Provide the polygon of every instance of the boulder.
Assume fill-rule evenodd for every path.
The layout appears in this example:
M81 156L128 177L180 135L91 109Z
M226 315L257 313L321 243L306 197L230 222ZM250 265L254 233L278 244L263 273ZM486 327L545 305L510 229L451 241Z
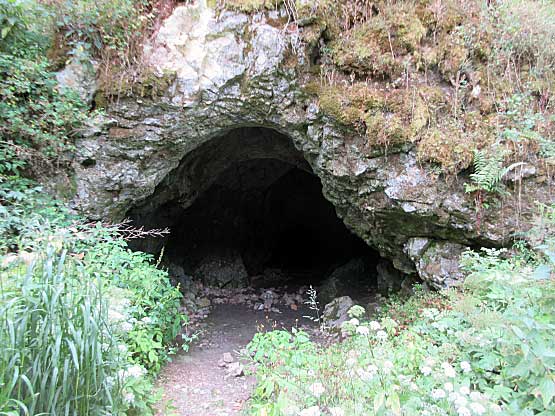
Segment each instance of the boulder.
M322 317L323 322L329 329L336 330L340 329L342 323L350 319L348 315L349 310L354 304L353 300L348 296L344 296L333 299L330 303L325 305Z
M189 291L193 290L193 281L192 276L186 274L184 269L182 265L174 263L168 263L167 266L168 274L170 278L174 284L179 286L182 291Z
M249 283L248 274L240 256L232 254L224 256L213 256L205 258L195 270L193 274L203 282L206 286L210 286L222 288L235 288L246 287Z
M95 62L91 60L90 56L86 53L82 51L80 53L76 54L70 59L65 68L55 74L60 88L66 88L75 91L83 101L89 105L92 103L93 97L97 89L96 73Z
M405 248L407 253L415 263L418 272L421 279L429 286L435 289L442 289L457 286L461 284L464 278L464 274L460 268L459 260L460 256L468 247L456 243L441 241L431 241L427 239L410 239Z
M355 258L340 266L333 271L328 278L326 278L318 288L318 299L320 303L325 305L339 296L346 295L354 295L358 286L368 287L374 277L369 269L366 261L362 258Z

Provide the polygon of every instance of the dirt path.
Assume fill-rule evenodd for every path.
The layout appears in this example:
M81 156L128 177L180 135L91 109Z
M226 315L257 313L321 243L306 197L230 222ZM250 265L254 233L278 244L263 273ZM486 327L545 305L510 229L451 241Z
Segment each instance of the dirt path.
M286 328L312 326L311 321L301 316L308 314L306 310L294 311L285 307L281 314L258 312L245 305L233 305L226 304L215 306L205 323L205 331L200 336L200 341L187 353L179 353L161 372L158 384L164 391L163 402L170 402L175 409L170 413L179 416L228 416L241 414L255 384L255 378L251 376L236 377L228 375L227 370L218 365L224 353L231 353L234 359L238 361L238 352L247 345L257 331L258 326L262 325L266 328L273 327L277 329Z

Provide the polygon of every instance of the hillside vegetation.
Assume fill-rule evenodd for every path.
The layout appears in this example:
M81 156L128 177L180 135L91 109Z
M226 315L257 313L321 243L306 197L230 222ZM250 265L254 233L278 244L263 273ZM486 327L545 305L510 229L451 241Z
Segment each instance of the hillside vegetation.
M126 240L138 233L124 226L89 223L66 208L64 202L47 195L47 190L61 197L72 195L70 165L74 137L90 114L88 107L74 91L59 89L54 71L72 55L82 53L92 47L123 57L121 39L128 39L127 28L118 26L133 13L138 18L141 11L131 1L121 4L89 2L44 3L2 0L0 8L0 256L0 415L125 415L151 415L158 396L153 387L153 378L175 349L171 345L187 318L179 312L181 292L170 284L167 273L157 268L155 260L148 255L128 250ZM64 28L64 40L72 49L68 56L59 49L59 28ZM116 20L109 14L118 12L126 16ZM38 177L48 188L36 183Z
M553 265L555 258L554 209L545 209L534 233L549 231L535 252L518 250L510 255L503 250L487 249L479 253L468 251L461 260L468 275L463 290L428 293L419 291L407 301L390 300L379 318L366 319L363 307L355 306L350 310L351 320L343 324L342 332L348 334L344 341L325 347L311 341L306 333L299 331L276 331L257 335L248 346L254 361L258 366L257 375L259 381L252 404L251 415L300 415L304 416L339 415L550 415L555 412L555 347L552 336L555 325Z

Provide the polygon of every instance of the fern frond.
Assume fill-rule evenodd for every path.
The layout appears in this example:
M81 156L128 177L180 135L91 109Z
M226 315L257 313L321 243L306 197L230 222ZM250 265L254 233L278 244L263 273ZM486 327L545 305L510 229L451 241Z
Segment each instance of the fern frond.
M524 164L523 162L514 163L507 167L503 167L503 162L505 154L501 151L488 156L485 152L478 150L474 150L474 172L470 176L472 183L465 186L465 191L468 193L479 191L481 190L487 192L500 194L504 191L500 184L505 176L513 169Z

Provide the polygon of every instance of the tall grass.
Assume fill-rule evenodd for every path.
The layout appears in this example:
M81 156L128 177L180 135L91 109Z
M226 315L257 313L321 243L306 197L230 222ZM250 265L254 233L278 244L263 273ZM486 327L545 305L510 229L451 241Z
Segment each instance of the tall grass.
M0 415L92 415L117 414L120 399L118 378L114 376L118 367L117 349L107 325L107 313L99 279L86 274L77 260L49 245L39 252L29 266L21 263L0 272Z

